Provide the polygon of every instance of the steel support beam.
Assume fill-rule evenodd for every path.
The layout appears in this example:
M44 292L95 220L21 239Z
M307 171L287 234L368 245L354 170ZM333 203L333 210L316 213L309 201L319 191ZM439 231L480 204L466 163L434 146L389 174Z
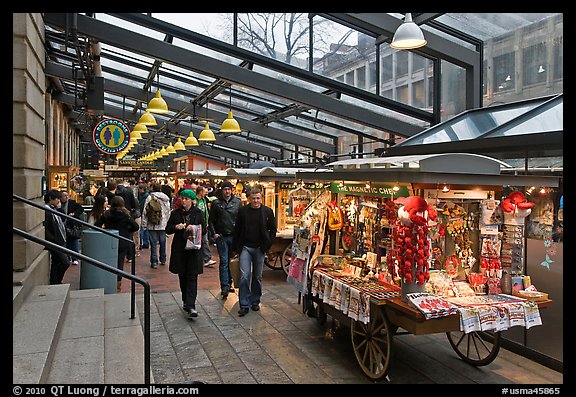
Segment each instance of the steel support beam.
M114 46L157 59L219 79L219 78L266 93L317 109L341 118L365 125L369 127L407 137L422 131L421 127L372 111L360 106L338 100L322 94L265 75L169 44L159 40L107 23L83 16L78 14L78 33L83 34ZM65 14L58 14L46 13L45 18L45 24L62 28L65 22Z

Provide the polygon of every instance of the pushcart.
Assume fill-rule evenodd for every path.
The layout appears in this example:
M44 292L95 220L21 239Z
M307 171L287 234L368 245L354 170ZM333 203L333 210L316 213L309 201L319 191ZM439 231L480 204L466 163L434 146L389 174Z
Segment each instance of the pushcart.
M390 368L394 347L394 337L403 334L423 335L437 333L445 333L452 348L462 360L474 366L482 366L490 364L498 355L501 343L501 332L489 331L463 333L460 329L460 313L440 318L426 319L422 313L405 302L399 297L395 297L377 301L370 299L370 320L367 324L354 320L317 297L313 295L312 300L316 305L316 317L320 324L325 324L328 314L350 329L351 341L356 358L359 365L367 377L374 381L379 381L387 376ZM539 309L551 306L552 300L537 301Z
M284 232L278 232L271 247L267 252L264 263L268 267L275 270L279 270L282 269L287 276L288 276L292 255L292 245L293 235L291 230L290 233Z

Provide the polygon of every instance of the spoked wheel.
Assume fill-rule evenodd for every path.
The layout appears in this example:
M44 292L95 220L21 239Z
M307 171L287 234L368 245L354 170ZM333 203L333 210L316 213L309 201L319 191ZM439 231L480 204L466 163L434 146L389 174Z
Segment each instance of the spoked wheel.
M280 268L279 258L278 255L269 252L265 254L264 264L271 269L275 270L279 270Z
M287 277L289 273L289 267L291 262L292 256L292 243L286 247L282 253L281 258L282 269L286 275Z
M351 337L355 355L360 366L364 373L372 380L377 381L382 379L388 375L392 350L392 334L389 321L380 308L374 308L370 314L370 322L367 324L357 321L351 321Z
M448 339L452 347L461 359L470 364L476 366L483 366L492 362L498 354L501 342L501 332L479 332L473 331L467 334L460 331L453 332L447 332Z

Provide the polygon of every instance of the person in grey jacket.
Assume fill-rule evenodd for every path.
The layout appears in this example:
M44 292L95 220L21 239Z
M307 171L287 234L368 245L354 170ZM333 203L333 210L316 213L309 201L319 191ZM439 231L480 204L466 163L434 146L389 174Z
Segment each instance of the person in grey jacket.
M150 248L150 262L151 268L158 268L158 258L161 265L165 265L167 260L166 249L166 234L165 230L171 211L171 205L170 198L165 193L161 192L161 188L160 184L156 183L152 185L152 191L146 199L144 203L144 210L142 214L141 227L147 229L149 234ZM152 198L152 196L156 197L160 202L162 209L162 216L159 224L156 225L150 224L147 211L147 204ZM156 247L159 244L159 258Z
M220 187L222 193L221 197L214 200L211 205L209 216L209 232L212 234L217 246L217 250L219 254L219 277L221 288L221 295L225 300L230 292L234 292L232 285L232 278L229 267L229 262L233 249L233 236L235 224L238 212L241 206L241 199L232 195L233 187L229 181L223 181Z

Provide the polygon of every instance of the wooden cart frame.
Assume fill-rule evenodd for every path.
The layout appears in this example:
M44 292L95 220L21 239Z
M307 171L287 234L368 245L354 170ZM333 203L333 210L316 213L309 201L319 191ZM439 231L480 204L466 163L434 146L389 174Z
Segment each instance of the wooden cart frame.
M498 355L501 343L501 332L491 331L474 332L465 333L460 330L460 315L456 314L440 318L426 319L422 313L397 297L379 301L371 300L370 315L370 322L366 324L352 319L342 312L326 303L316 296L312 296L312 301L317 304L316 309L316 317L320 324L324 324L328 314L350 329L351 340L356 358L361 368L367 377L375 381L381 380L387 376L390 368L390 364L394 349L393 342L394 336L409 333L416 335L422 335L438 333L445 333L452 348L463 361L475 366L482 366L490 364ZM545 308L553 304L551 300L537 302L539 308ZM406 332L398 332L399 327Z

